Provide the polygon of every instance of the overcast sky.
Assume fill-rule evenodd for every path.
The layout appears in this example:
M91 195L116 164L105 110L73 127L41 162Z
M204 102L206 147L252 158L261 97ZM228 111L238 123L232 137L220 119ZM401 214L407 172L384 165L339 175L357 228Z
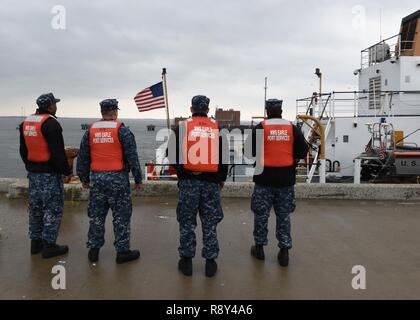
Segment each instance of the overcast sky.
M200 94L209 95L213 114L215 107L234 108L240 110L244 119L262 115L264 95L264 76L269 78L268 98L284 98L287 118L295 118L295 99L311 95L319 87L313 74L315 67L320 67L325 77L325 90L353 90L358 82L352 71L360 66L360 51L380 40L380 9L382 9L382 32L385 37L397 34L402 18L420 8L417 0L383 1L346 1L216 0L127 1L97 0L84 1L14 0L0 0L0 116L20 115L23 106L27 114L35 110L35 101L39 94L51 91L61 99L58 115L62 117L98 117L99 101L106 98L118 98L121 107L120 118L165 118L164 109L138 114L133 98L138 91L161 80L162 66L168 69L168 87L171 116L188 116L191 96ZM52 27L52 8L57 5L65 6L66 28L57 30Z

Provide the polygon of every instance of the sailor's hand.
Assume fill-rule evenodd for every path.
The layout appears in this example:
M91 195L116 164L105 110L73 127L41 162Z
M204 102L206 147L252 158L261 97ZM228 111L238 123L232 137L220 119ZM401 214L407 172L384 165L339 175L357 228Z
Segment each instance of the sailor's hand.
M135 184L134 187L135 193L136 191L136 196L139 196L141 192L142 193L144 190L144 185L141 183L137 184Z
M73 176L74 175L70 175L68 176L64 176L63 181L66 185L67 184L70 183Z
M88 183L82 183L83 188L86 189L90 189L90 184Z

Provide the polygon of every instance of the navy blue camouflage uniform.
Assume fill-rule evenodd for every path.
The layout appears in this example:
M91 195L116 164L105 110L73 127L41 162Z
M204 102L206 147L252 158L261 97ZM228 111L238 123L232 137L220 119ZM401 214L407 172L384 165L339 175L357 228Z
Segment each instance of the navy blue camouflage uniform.
M267 237L268 231L268 222L271 210L273 207L276 215L276 237L278 241L278 245L280 249L292 249L291 222L291 214L296 210L294 186L296 182L296 166L290 167L265 167L262 174L254 176L255 187L252 195L251 204L251 209L254 214L254 229L253 233L255 244L266 246L268 243ZM294 160L305 158L308 151L308 146L301 131L295 126L293 126L293 133L294 139L293 152ZM262 151L256 152L264 142L257 142L257 130L264 130L261 123L254 128L252 137L253 151L254 156Z
M129 176L130 169L137 185L142 182L142 176L135 138L131 131L126 126L122 125L119 129L118 136L122 146L127 169L120 172L90 172L91 159L89 137L89 129L85 134L81 143L77 163L77 173L83 183L91 185L88 209L88 214L90 225L88 235L87 247L97 249L101 248L104 244L105 222L108 211L111 209L113 214L113 221L115 240L114 245L117 252L127 252L130 248L130 224L132 213L132 203Z
M219 184L212 182L196 179L183 179L178 182L179 192L179 200L177 208L177 219L179 223L180 233L180 240L179 253L181 257L188 258L194 258L196 250L196 237L195 230L197 226L197 211L199 214L202 225L203 237L203 244L202 257L206 259L214 259L218 257L219 251L219 246L217 236L217 226L222 220L224 216L220 201L220 189Z
M216 259L219 254L219 246L217 236L217 225L223 220L224 214L221 206L220 193L220 185L226 181L228 170L227 162L222 155L228 155L228 152L223 153L223 148L227 147L227 143L222 136L219 143L219 168L217 173L194 173L185 169L179 160L180 158L179 141L184 139L179 136L179 127L178 126L170 139L169 144L176 143L176 161L170 160L177 168L179 195L179 200L177 208L177 219L179 223L180 237L180 244L178 250L181 258L194 258L196 251L196 237L195 230L197 226L197 215L198 213L202 224L203 238L203 244L202 257L206 259ZM197 113L192 116L206 116L206 114L201 114Z
M32 162L28 160L28 150L23 133L23 126L20 124L20 154L28 173L29 185L29 236L31 240L39 241L42 240L49 244L55 244L57 240L64 209L64 196L63 175L70 176L72 173L66 158L64 146L64 141L62 133L62 128L52 113L51 117L45 121L41 129L43 135L48 145L51 156L49 162ZM48 114L48 112L42 109L38 109L36 114Z
M251 201L251 209L254 213L254 232L253 232L255 244L266 246L268 243L267 237L268 231L268 223L270 212L273 207L276 215L276 237L278 241L279 248L292 249L291 224L290 216L295 210L295 204L294 187L282 187L280 188L255 185Z

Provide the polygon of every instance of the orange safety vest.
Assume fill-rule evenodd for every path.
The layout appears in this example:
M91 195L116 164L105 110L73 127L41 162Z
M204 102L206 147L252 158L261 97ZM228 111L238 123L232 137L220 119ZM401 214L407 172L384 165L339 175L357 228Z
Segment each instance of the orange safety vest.
M184 131L183 152L184 160L183 158L184 167L186 170L194 172L217 172L219 163L219 130L217 121L207 117L193 117L183 122L182 127Z
M90 149L91 159L91 171L96 172L103 172L122 171L124 167L123 149L118 135L119 128L121 127L122 123L117 121L98 121L91 126L89 130Z
M266 167L289 167L294 165L293 148L294 140L292 123L283 119L271 119L261 122L264 129L264 156L262 164Z
M40 115L35 114L26 118L26 119L23 123L23 132L24 138L28 151L28 160L32 162L40 163L49 161L51 157L51 154L46 140L42 133L42 127L46 120L50 118L50 114L46 114Z

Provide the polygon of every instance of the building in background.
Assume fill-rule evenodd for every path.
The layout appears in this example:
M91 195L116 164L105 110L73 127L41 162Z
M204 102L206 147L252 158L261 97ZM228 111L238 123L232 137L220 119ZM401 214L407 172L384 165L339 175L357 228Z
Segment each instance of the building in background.
M240 111L235 111L234 109L224 110L221 108L217 108L215 114L215 118L218 122L220 127L227 128L235 127L239 127L241 123L240 118L241 118Z

